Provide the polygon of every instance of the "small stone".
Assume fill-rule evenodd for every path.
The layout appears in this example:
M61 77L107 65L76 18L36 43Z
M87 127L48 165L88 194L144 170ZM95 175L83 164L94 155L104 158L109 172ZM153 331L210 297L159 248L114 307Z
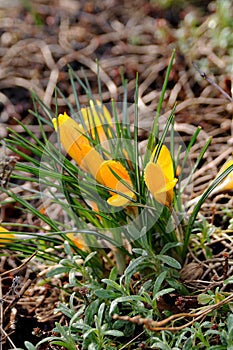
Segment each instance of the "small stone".
M200 264L196 263L189 263L182 268L180 272L180 279L184 281L188 281L200 279L203 273L203 268Z

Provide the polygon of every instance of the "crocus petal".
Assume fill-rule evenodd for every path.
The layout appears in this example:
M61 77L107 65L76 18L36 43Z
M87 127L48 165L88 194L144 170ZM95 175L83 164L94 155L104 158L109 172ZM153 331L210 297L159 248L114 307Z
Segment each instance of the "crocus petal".
M212 194L215 193L230 191L232 191L233 189L233 169L225 178L224 180L220 182L218 186L212 191ZM233 160L229 160L222 166L216 177L217 177L221 174L229 167L233 164Z
M0 226L0 243L5 243L10 242L14 237L15 239L15 235L11 233L6 229L4 227ZM1 247L5 244L0 244L0 248Z
M81 150L82 161L80 163L80 167L84 168L87 172L88 172L100 183L102 183L102 178L99 173L99 170L104 160L101 156L94 148L89 145L87 145L83 144Z
M102 179L102 181L106 186L111 188L115 190L128 191L128 189L125 185L121 183L117 177L116 178L115 174L130 185L131 185L131 180L129 174L126 169L120 162L112 160L107 160L102 163L100 168L99 170L99 174Z
M159 165L152 162L148 162L148 163L146 166L144 173L144 179L147 186L150 192L153 194L159 191L159 192L163 192L166 191L166 180L163 172Z
M233 169L225 178L221 184L222 184L222 186L221 190L224 191L228 191L233 190ZM225 171L226 169L232 165L233 165L233 160L230 160L225 163L220 170L219 175Z
M121 195L117 194L112 195L107 201L111 206L119 207L128 205L135 196L133 192L132 191L128 191L126 192L122 192L128 197L130 197L130 199L127 198Z
M90 100L90 107L81 108L82 117L85 124L89 130L93 129L96 127L101 126L104 124L108 124L112 126L112 118L107 108L103 105L102 105L100 101L96 100L96 106L93 101L94 100Z
M107 160L102 163L98 173L99 177L104 185L114 190L121 192L125 194L130 198L134 198L135 194L115 176L115 174L121 179L125 182L132 188L132 183L128 172L124 166L119 162L112 160ZM113 192L109 192L113 195L109 198L108 202L110 205L117 206L125 205L130 202L128 199Z
M86 202L91 208L94 212L98 213L99 211L99 209L97 203L93 201L87 200L85 200ZM96 215L96 216L100 221L102 220L100 215Z
M144 172L144 179L147 187L152 194L155 199L160 203L169 207L170 207L173 199L174 194L173 189L178 181L174 176L174 172L173 168L172 159L169 151L166 146L163 145L161 149L156 163L155 164L152 160L154 157L157 147L155 149L151 157L151 161L146 165Z
M72 242L75 246L81 250L87 250L87 248L86 244L83 239L82 239L77 235L76 235L73 233L67 233L66 235Z
M97 133L98 137L98 138L101 144L102 144L108 140L108 138L112 136L111 132L108 128L104 128L103 125L107 125L112 126L112 118L107 108L103 105L102 105L100 101L96 100L96 106L93 101L94 100L90 100L90 107L81 108L81 112L83 120L90 134L95 141ZM105 147L106 149L106 143L105 145L104 149ZM108 135L105 134L107 133Z
M88 138L84 135L78 123L71 118L65 113L59 115L57 119L55 118L52 119L56 132L59 128L59 133L60 141L62 145L71 158L75 160L80 167L84 156L82 152L83 144L90 148L91 148Z
M159 164L160 167L165 175L168 179L173 179L174 177L174 172L172 160L170 152L166 146L164 145L163 144L160 150L158 158L156 163ZM158 145L157 145L154 150L151 156L151 160L153 163L154 158Z
M90 206L93 211L98 212L99 212L99 210L98 206L96 202L90 200L86 200L87 204Z

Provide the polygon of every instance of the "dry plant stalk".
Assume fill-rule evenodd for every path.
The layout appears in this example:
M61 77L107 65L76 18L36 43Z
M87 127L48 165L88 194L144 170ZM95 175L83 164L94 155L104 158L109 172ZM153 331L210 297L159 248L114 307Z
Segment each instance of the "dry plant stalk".
M4 297L2 294L2 277L8 274L14 274L18 272L29 263L29 262L37 253L38 252L34 252L30 257L23 262L20 266L10 270L4 272L4 273L0 274L0 350L2 350L2 342L3 336L8 339L9 342L12 347L12 348L16 348L14 344L8 335L5 331L3 327L3 318L7 311L13 307L18 301L30 285L32 281L28 280L26 283L16 295L16 296L12 302L7 307L3 312L3 307ZM14 288L13 283L11 287L10 286L10 291L14 291Z
M19 266L15 268L4 272L5 273L0 274L0 278L8 274L14 274L18 272L24 267L28 264L31 259L36 256L37 252L36 251L28 258Z
M175 314L161 321L155 321L151 319L147 318L142 318L139 316L130 317L128 316L121 316L117 314L113 314L113 319L123 320L138 324L138 325L142 325L146 328L151 331L160 331L165 330L174 331L178 331L190 326L195 322L207 316L210 312L215 310L228 303L233 300L233 293L223 300L213 305L210 305L201 309L199 312L193 313L192 312L188 313L183 313ZM193 318L192 320L180 326L165 326L170 322L184 319L187 318Z

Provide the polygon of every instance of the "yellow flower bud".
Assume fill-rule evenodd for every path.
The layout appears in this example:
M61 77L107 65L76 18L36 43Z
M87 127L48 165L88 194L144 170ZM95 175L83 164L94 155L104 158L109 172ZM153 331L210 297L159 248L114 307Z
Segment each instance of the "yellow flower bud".
M11 239L15 238L15 235L11 233L6 229L4 227L0 226L0 243L7 243L11 241ZM4 246L4 244L0 244L0 247Z

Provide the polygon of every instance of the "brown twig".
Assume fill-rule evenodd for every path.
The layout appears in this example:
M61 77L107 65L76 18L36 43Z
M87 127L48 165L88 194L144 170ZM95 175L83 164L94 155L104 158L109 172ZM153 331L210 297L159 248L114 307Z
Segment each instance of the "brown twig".
M138 325L142 325L146 328L152 331L160 331L165 330L174 331L178 331L190 326L195 322L205 317L212 311L233 300L233 293L223 300L213 305L210 305L201 309L199 312L193 313L183 313L175 314L161 321L155 321L151 319L147 318L143 318L139 316L132 317L126 316L122 316L115 314L113 315L113 319L123 320L138 324ZM192 318L192 320L180 326L164 326L171 322L180 320L186 318Z
M193 65L195 69L200 75L201 77L207 81L221 93L231 102L233 102L233 98L227 93L212 79L207 76L206 73L199 69L198 65L194 62L193 61Z
M14 274L19 272L22 268L26 266L31 259L38 253L36 251L27 259L19 266L10 270L6 271L1 274L0 273L0 277L2 277L8 274Z

